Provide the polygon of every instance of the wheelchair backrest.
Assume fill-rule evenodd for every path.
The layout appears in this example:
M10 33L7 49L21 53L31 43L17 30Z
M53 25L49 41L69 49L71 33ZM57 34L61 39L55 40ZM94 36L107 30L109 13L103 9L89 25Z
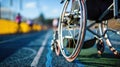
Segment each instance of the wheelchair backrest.
M86 0L87 11L88 19L93 20L98 20L98 19L103 12L113 3L113 0Z

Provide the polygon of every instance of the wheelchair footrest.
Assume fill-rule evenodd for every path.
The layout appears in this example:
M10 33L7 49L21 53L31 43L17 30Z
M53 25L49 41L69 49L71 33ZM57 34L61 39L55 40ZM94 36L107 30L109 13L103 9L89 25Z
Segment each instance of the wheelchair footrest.
M85 49L93 47L95 44L97 39L95 38L88 40L84 42L82 49Z

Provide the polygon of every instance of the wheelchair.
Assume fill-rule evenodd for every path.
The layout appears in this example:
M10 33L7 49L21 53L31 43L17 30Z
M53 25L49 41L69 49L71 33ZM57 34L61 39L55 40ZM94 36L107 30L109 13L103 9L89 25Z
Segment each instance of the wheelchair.
M118 19L120 18L120 1L118 0L62 0L61 4L62 3L64 3L63 7L59 21L58 30L56 33L56 39L55 39L53 44L55 49L56 54L59 55L60 53L64 56L67 61L71 62L75 60L79 54L81 50L84 46L89 46L95 43L92 43L86 42L87 43L89 44L85 45L85 40L86 35L87 31L93 34L94 35L93 39L97 46L98 54L102 54L104 53L105 45L107 45L109 49L113 52L113 54L119 57L120 57L120 47L120 43L118 42L115 43L119 44L119 45L114 44L114 40L119 38L120 37L120 31L119 27L118 29L114 28L117 26L112 27L113 25L117 25L116 23L120 24L119 23ZM108 21L112 18L113 19L114 17L115 21L112 24L111 21ZM118 38L116 38L117 36Z

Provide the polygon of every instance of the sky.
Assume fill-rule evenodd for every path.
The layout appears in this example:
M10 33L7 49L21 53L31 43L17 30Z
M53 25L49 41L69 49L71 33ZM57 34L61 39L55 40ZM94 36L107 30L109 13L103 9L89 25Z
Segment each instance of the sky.
M55 18L60 16L60 13L62 8L62 4L60 4L60 1L62 0L0 0L0 1L2 5L3 6L8 8L16 12L17 13L21 13L21 15L27 18L31 18L32 19L38 17L42 12L44 14L45 18ZM20 4L22 1L22 3L21 7L23 8L20 8Z

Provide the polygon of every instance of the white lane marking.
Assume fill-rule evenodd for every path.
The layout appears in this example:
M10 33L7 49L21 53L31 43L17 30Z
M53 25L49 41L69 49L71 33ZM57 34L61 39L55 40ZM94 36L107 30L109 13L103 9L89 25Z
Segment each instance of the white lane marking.
M49 36L50 36L49 33L47 33L45 39L42 44L41 46L43 47L40 47L38 52L31 64L31 67L37 67L37 65L41 56L42 53L44 49L44 45L45 46Z
M51 47L51 43L52 37L50 37L48 41L48 46L50 46L46 49L48 49L48 52L46 56L47 60L46 63L46 67L52 67L52 63L50 62L52 62L52 58L51 53L52 55ZM52 32L49 33L52 34ZM52 36L52 35L51 34L51 36Z
M18 51L17 52L17 53L21 53L21 50L24 51L22 50L27 50L32 52L30 55L23 58L18 59L14 60L13 58L14 61L7 62L8 64L17 62L21 62L21 60L27 59L35 55L36 55L37 51L33 49L27 47L23 47L23 48ZM37 39L33 41L28 44L28 46L36 45L34 44L39 41L39 44L41 39ZM14 55L13 56L14 58Z
M80 63L81 62L77 59L74 61L78 67L85 67L84 64Z
M120 45L120 42L118 41L111 40L112 43L115 44Z
M10 39L3 41L1 41L0 44L8 42L13 41L17 39L21 38L23 37L18 37Z
M24 60L29 58L33 56L37 53L35 50L30 48L25 47L21 49L31 51L31 54L30 55L19 59L16 57L15 58L16 54L16 53L11 56L10 57L10 58L5 59L7 60L14 60L12 61L7 62L7 64L15 64L17 62L18 63L22 61L20 60ZM20 49L17 53L20 51L21 53Z
M33 56L38 52L36 50L29 48L25 47L22 49L27 50L32 52L32 54L28 56L23 58L24 59L25 59L29 58Z
M32 52L31 55L25 57L20 59L17 59L11 62L19 61L30 58L30 57L34 56L37 52L33 49L25 47L21 49L27 50Z
M2 41L0 41L0 44L8 42L14 41L21 38L26 38L32 35L25 35L27 36L22 35L24 36L21 35L19 36L18 36L14 38Z
M52 63L50 62L52 62L52 58L51 54L52 54L51 48L50 44L51 46L51 39L48 44L50 46L46 49L48 49L48 52L46 56L47 60L46 63L46 67L52 67Z

